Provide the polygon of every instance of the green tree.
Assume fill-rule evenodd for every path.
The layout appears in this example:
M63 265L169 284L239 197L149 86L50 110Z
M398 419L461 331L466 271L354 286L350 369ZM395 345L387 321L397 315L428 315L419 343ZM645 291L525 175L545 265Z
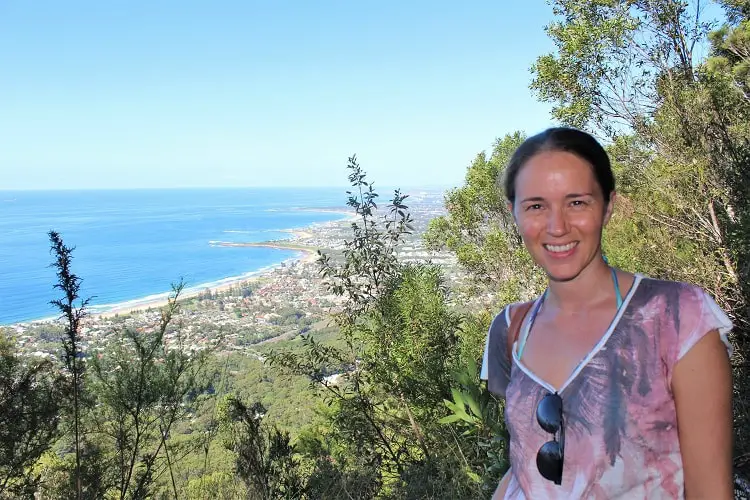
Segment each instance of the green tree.
M61 339L63 350L63 360L65 368L72 379L70 383L71 387L73 422L73 434L75 450L75 484L76 498L80 500L83 492L83 487L81 479L81 459L83 443L83 438L81 424L82 419L83 387L85 365L81 348L80 329L81 321L87 315L86 308L90 299L81 300L79 296L80 286L82 280L72 272L72 254L74 249L65 245L60 234L51 230L48 234L51 245L51 252L55 258L52 267L56 268L58 282L53 286L64 294L62 298L54 300L50 302L59 310L66 322L65 332Z
M712 55L707 62L708 68L712 73L726 75L730 77L745 100L750 100L750 3L746 0L724 0L718 2L725 7L727 22L721 28L709 34L712 50Z
M384 411L384 404L371 383L369 371L361 368L368 346L362 336L364 317L399 273L396 248L408 232L411 219L403 202L406 197L396 192L388 214L384 215L380 225L376 212L378 195L354 157L350 157L348 167L352 191L347 191L349 204L361 219L352 223L352 239L344 241L343 262L334 262L329 255L319 252L321 272L330 291L346 299L342 311L333 317L347 343L344 349L319 344L312 336L303 339L306 349L302 354L287 352L272 352L268 359L271 364L308 377L324 391L331 405L335 403L338 411L332 417L332 423L340 434L356 449L355 454L366 458L368 465L383 470L386 475L397 477L404 469L404 463L411 454L411 442L407 442L387 424L388 413ZM326 377L335 369L346 374L344 386L330 383Z
M462 352L464 319L449 307L449 291L438 268L425 263L405 265L398 261L397 248L412 228L405 196L396 191L390 204L379 211L375 201L378 195L353 157L349 164L351 187L349 201L361 219L352 223L352 239L347 239L340 261L321 254L321 272L330 291L345 298L343 306L334 318L344 341L344 346L336 347L320 343L311 336L303 336L303 352L279 351L268 357L272 365L308 377L330 407L327 417L330 427L322 434L305 442L307 457L313 460L313 471L308 481L310 491L325 492L326 498L347 498L356 482L358 497L421 498L453 498L477 496L478 485L470 463L463 456L472 445L457 438L452 429L437 422L449 412L443 401L450 396L451 374Z
M14 343L5 334L0 334L0 498L17 498L33 496L41 477L34 471L33 467L45 452L49 450L58 436L59 412L64 397L61 376L50 360L34 360L22 357L16 351Z
M448 192L445 197L446 215L435 218L430 222L424 238L429 249L453 251L474 286L466 291L473 296L482 296L489 292L493 302L502 304L528 298L538 293L544 285L543 276L535 266L524 248L510 212L502 188L502 174L514 151L526 138L521 132L515 132L495 141L490 158L483 152L478 154L467 170L464 185Z
M235 465L236 473L246 484L249 499L265 500L282 499L300 499L304 493L304 484L299 469L299 463L295 456L296 449L290 442L289 434L274 428L268 429L264 422L266 410L259 402L248 406L236 397L230 396L224 402L221 409L221 419L226 429L226 447L236 454Z
M152 494L153 483L162 473L169 472L173 495L178 498L173 473L175 454L170 448L170 435L175 424L188 416L191 407L188 396L192 393L200 392L202 369L208 353L207 348L192 353L178 329L170 330L170 325L179 308L177 300L183 287L181 283L174 287L167 306L163 309L159 326L155 332L124 330L121 342L112 342L101 358L92 360L93 380L98 404L94 417L100 440L110 454L110 472L116 475L108 481L116 486L119 498L145 498ZM167 333L171 338L171 343L167 344Z
M531 87L542 100L553 104L553 116L563 123L576 127L596 130L608 136L645 126L656 111L664 91L679 83L696 81L694 49L711 28L711 23L702 19L700 2L693 3L680 0L604 0L592 2L577 0L553 0L551 4L557 19L545 28L556 47L556 52L540 56L532 67L533 79Z

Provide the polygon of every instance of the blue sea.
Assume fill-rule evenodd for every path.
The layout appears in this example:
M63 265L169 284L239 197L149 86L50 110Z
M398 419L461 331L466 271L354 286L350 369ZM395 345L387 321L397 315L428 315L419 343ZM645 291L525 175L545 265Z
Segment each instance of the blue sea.
M75 246L72 271L82 278L81 297L91 297L92 312L103 311L116 305L169 292L172 284L183 278L187 288L209 285L231 278L249 275L297 256L298 252L258 247L233 247L211 246L210 241L256 242L290 237L284 230L302 228L311 224L340 219L346 216L322 209L345 209L346 197L345 188L305 189L245 188L241 189L176 189L49 191L0 191L0 325L52 317L58 313L48 302L61 294L53 288L56 279L48 237L50 229L59 232L67 246Z

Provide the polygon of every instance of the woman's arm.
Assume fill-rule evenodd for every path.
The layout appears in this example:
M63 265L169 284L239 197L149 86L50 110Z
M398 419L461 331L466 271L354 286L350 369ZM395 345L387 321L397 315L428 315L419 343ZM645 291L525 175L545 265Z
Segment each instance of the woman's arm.
M499 483L493 495L491 500L503 500L509 483L511 474L511 470L509 468Z
M676 406L679 438L684 470L686 499L729 500L733 498L732 445L732 375L726 347L720 339L718 332L714 330L697 342L675 365L672 380L672 388Z

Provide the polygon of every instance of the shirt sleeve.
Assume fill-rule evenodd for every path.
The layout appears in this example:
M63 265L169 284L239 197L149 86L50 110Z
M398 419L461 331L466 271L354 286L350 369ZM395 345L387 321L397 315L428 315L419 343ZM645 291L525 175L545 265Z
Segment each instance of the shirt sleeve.
M504 398L507 387L510 381L511 366L507 351L507 338L509 321L508 314L510 308L506 307L498 314L493 319L489 328L488 334L486 339L481 371L480 378L487 381L489 390L494 393Z
M703 338L709 334L718 334L725 345L730 358L733 350L727 334L734 328L731 320L710 295L697 286L685 285L680 292L679 297L678 315L679 321L675 329L677 334L674 340L675 344L670 350L672 353L669 365L669 375L670 383L674 365L681 359Z
M733 323L727 315L719 306L712 297L707 294L702 288L692 287L694 305L689 303L691 311L700 311L697 316L691 314L687 316L692 320L681 326L677 357L678 361L699 341L710 332L717 330L731 357L732 347L728 339L728 333L733 329Z

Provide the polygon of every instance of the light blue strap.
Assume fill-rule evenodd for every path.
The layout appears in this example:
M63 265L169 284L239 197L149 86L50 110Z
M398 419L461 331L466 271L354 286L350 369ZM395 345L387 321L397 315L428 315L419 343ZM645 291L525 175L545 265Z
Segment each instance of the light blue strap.
M548 292L548 288L544 293L540 300L536 303L534 308L531 313L530 317L526 323L519 341L518 352L518 358L521 359L523 351L527 342L528 337L530 333L531 327L540 308L542 303L546 297ZM617 274L614 268L610 267L616 295L617 312L622 307L623 301L619 285Z
M612 276L613 278L616 295L617 305L618 312L623 303L623 299L621 295L617 274L614 268L610 268L611 270Z

